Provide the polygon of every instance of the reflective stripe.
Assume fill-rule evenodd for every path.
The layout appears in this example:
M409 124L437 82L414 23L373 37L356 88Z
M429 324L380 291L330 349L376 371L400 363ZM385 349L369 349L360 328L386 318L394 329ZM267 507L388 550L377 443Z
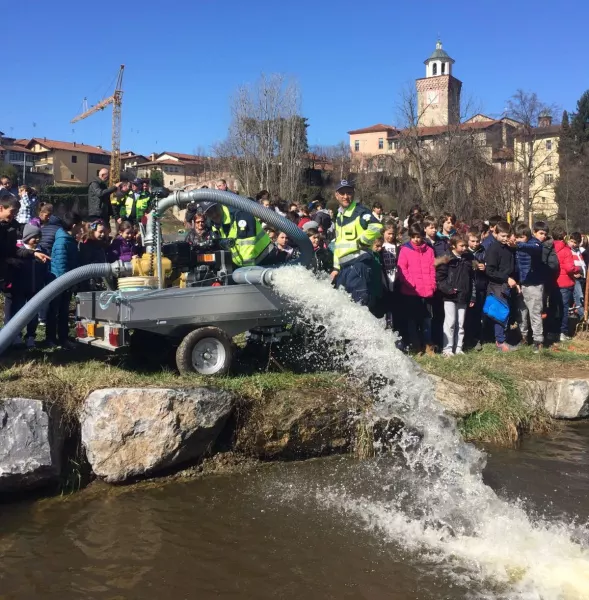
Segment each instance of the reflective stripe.
M354 249L358 246L356 242L338 242L336 241L334 245L334 249Z
M248 246L249 245L254 246L258 240L252 239L251 238L245 239L239 239L239 238L235 240L236 245L244 246Z

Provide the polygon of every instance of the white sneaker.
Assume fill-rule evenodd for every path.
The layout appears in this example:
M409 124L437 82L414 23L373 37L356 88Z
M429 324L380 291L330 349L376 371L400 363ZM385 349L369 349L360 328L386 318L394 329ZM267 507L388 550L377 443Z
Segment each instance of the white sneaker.
M455 355L463 355L465 354L463 350L459 348L457 348L455 352Z
M31 348L35 348L36 346L36 342L34 337L27 337L26 342L26 347L30 349Z
M449 350L446 350L442 352L442 356L445 358L449 358L454 356L453 352Z
M560 341L562 342L566 342L571 340L571 337L563 333L561 333L560 336Z

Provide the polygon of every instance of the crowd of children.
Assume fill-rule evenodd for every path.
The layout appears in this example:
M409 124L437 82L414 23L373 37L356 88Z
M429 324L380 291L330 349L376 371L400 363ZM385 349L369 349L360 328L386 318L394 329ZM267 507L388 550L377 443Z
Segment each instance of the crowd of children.
M37 214L31 214L27 223L14 222L14 216L19 211L19 203L12 195L4 195L0 200L0 234L14 230L14 240L7 242L6 255L12 254L2 265L2 287L4 294L4 321L8 322L32 297L51 281L82 265L120 260L128 261L136 254L141 254L140 236L137 227L128 222L123 222L119 225L117 237L111 238L109 225L101 220L84 221L75 213L67 213L60 217L53 214L53 205L47 204L41 205ZM74 290L70 289L62 293L41 309L35 317L26 327L24 339L20 335L13 341L14 345L24 345L29 348L35 347L38 324L45 324L45 347L59 346L70 349L74 347L68 338L70 304ZM92 281L82 284L84 290L100 289L101 282ZM8 244L15 245L15 250L9 252Z
M544 221L535 222L533 230L521 222L513 226L499 216L469 226L457 223L456 215L445 212L438 218L422 214L419 207L413 207L410 216L402 223L394 216L386 217L379 203L374 203L373 213L384 225L383 237L376 241L372 249L377 273L373 283L371 312L400 334L403 347L409 351L432 355L438 350L445 357L463 354L466 349L481 350L484 342L494 341L498 351L508 352L530 343L538 353L547 342L567 341L569 337L569 314L582 318L588 260L587 243L579 232L566 233L562 227L556 225L551 232ZM329 242L334 232L320 225L314 211L293 204L289 217L310 236L315 252L314 269L329 272L332 261ZM292 253L285 234L268 230L278 246Z
M536 222L532 230L521 222L513 226L498 216L469 226L458 224L454 214L445 213L438 219L422 213L416 206L404 223L393 216L385 216L381 205L375 202L373 213L384 225L383 237L378 239L372 248L374 263L370 309L376 317L385 319L386 326L399 332L403 348L411 352L433 354L438 351L447 357L464 353L465 349L481 350L483 342L493 340L500 352L508 352L530 342L537 353L546 342L567 341L569 337L569 312L582 319L588 263L585 238L578 232L567 233L558 225L550 231L545 221ZM137 226L124 221L118 226L118 235L112 239L108 223L98 220L83 222L76 214L54 215L51 204L40 205L37 214L28 214L28 223L14 221L20 207L14 197L5 195L0 201L0 241L9 259L0 265L5 299L5 323L47 283L81 265L119 260L127 261L143 251ZM316 272L331 273L333 266L332 248L334 215L319 201L313 206L292 205L283 213L309 236L314 252L312 267ZM24 342L20 336L14 342L34 348L38 322L46 322L46 345L71 347L68 337L69 308L73 290L68 290L53 300L27 326ZM187 241L197 243L209 234L204 216L199 214L193 220ZM267 228L268 233L278 248L294 259L297 254L286 234ZM99 289L101 282L84 283L84 289ZM15 252L11 248L13 235L19 237Z

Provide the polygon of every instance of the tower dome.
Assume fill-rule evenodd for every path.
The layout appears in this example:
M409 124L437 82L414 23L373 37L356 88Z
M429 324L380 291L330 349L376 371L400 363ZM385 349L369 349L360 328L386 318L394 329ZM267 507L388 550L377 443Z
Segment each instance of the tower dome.
M451 75L452 66L455 62L442 47L442 43L439 39L436 43L436 47L432 54L423 62L426 66L426 77L432 77L444 75Z

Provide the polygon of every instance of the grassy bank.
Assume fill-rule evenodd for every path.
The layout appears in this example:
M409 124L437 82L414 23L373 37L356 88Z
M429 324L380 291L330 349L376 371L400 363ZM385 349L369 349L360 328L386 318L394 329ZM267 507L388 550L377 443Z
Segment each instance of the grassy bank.
M571 344L570 349L556 346L537 355L529 347L507 354L497 352L493 345L486 345L481 352L471 352L448 359L439 356L418 358L418 362L425 371L459 385L472 406L472 413L459 420L459 425L465 439L507 445L513 444L523 433L546 433L557 427L557 423L548 415L540 403L531 403L524 398L523 387L524 382L561 378L589 378L589 348L578 342Z
M258 365L256 372L250 363L238 374L220 378L209 378L196 375L180 376L172 369L133 363L128 359L96 352L84 346L73 352L61 351L43 352L39 350L10 352L0 359L0 397L35 397L59 403L67 418L72 416L88 393L100 387L192 387L202 385L214 385L237 393L247 400L264 400L260 405L271 406L271 399L281 392L291 390L311 394L328 402L338 395L358 392L347 387L345 375L332 373L300 374L272 370L273 363ZM491 344L480 353L473 352L450 359L439 357L417 359L425 371L457 384L468 399L470 414L459 421L463 436L469 440L511 445L523 432L542 433L551 430L555 424L541 407L525 401L521 392L521 381L563 377L589 378L589 352L547 351L535 356L528 348L507 355L497 353Z

